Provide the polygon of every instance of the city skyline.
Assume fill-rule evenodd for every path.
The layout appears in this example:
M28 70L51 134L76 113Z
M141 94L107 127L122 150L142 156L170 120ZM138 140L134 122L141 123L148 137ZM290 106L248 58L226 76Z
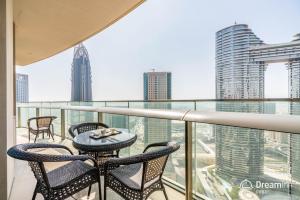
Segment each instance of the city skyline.
M292 36L299 32L293 21L300 19L300 15L297 11L300 6L299 2L291 0L283 3L275 2L243 2L235 1L219 2L214 1L203 3L195 1L186 2L180 1L166 1L162 2L154 0L145 2L141 7L101 33L85 41L84 43L89 52L93 74L93 94L94 100L143 99L143 89L140 83L142 79L141 74L151 68L155 67L157 71L170 71L173 75L173 99L188 99L215 98L215 79L214 48L215 34L218 30L231 25L235 22L248 24L255 33L267 43L277 43L288 42L292 40ZM71 88L69 67L72 60L72 48L56 56L17 70L30 74L32 83L30 87L30 100L36 101L57 100L69 100L68 92ZM282 64L272 64L266 74L266 97L288 97L288 83L286 66ZM56 82L49 86L45 80L55 78ZM44 81L48 88L47 92L42 90ZM235 12L228 13L234 4ZM257 15L251 15L254 9ZM152 14L155 8L158 13ZM289 9L289 13L281 12ZM109 84L110 90L105 89ZM46 75L41 76L41 71ZM260 7L254 5L258 3ZM274 17L273 13L277 13Z

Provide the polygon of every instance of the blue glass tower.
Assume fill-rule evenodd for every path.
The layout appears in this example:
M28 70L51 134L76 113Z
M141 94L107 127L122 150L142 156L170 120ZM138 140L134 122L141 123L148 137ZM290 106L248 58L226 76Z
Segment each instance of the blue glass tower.
M91 69L88 52L87 51L83 44L80 44L74 48L74 54L72 66L72 77L71 82L72 80L71 97L71 101L92 101L92 86L91 73Z

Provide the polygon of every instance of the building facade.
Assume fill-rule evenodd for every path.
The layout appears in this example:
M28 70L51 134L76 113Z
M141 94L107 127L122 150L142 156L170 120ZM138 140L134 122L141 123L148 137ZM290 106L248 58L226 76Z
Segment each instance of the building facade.
M144 74L144 101L171 100L171 88L172 76L170 72L148 72ZM171 136L171 121L169 120L155 119L145 118L144 123L144 141L145 145L156 142L162 141L166 141L170 140ZM149 109L171 109L171 103L167 102L145 102L144 108Z
M28 75L26 74L18 74L17 72L16 77L16 102L21 103L25 102L29 102L29 90L28 79Z
M222 29L216 33L216 99L257 99L264 98L264 90L265 72L266 66L271 63L285 62L287 67L289 76L289 98L300 98L300 34L295 35L296 39L288 43L274 44L264 44L262 40L258 38L246 24L235 24L235 25Z
M247 25L243 24L237 24L223 29L216 33L216 99L257 99L264 98L264 91L265 71L268 64L282 62L286 64L288 70L289 80L289 98L300 98L300 34L296 34L296 39L288 43L274 44L264 44L262 40L257 37ZM264 174L264 131L251 129L232 127L219 126L215 125L216 147L216 173L221 176L227 178L257 180ZM279 140L285 144L289 142L290 146L289 164L292 179L298 183L292 185L292 193L297 193L300 191L299 184L300 180L299 171L299 139L296 135L292 135L288 138L286 135ZM255 105L248 102L235 102L229 103L217 103L216 110L230 112L275 113L275 108L264 103L255 103ZM292 103L293 106L291 114L295 114L295 104Z
M172 76L170 72L146 72L148 73L144 73L144 100L166 100L171 99L171 76Z
M300 135L298 134L290 134L289 139L290 148L289 155L289 162L291 177L292 181L291 192L292 196L295 196L295 200L300 194L300 147ZM293 115L300 115L300 103L298 102L290 102L290 114Z
M83 44L80 44L74 48L74 53L72 65L72 73L71 71L72 76L71 80L72 84L71 89L71 101L92 101L92 86L91 69L88 52L86 48L85 48Z
M231 99L254 98L264 98L264 73L265 69L262 63L257 63L249 62L250 58L249 50L251 46L263 44L263 41L258 38L246 24L237 24L220 30L216 34L216 99Z
M252 129L226 126L216 125L214 127L215 131L216 143L216 173L220 176L228 180L242 180L246 179L251 180L258 180L263 175L264 167L264 131ZM256 103L242 102L216 102L216 111L227 112L236 112L259 113L264 113L264 109L265 107L264 103L254 102ZM275 112L275 108L273 108L273 113Z

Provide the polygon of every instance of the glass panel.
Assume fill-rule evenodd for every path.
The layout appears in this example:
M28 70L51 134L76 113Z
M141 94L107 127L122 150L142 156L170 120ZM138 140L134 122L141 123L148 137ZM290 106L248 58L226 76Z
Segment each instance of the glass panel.
M275 132L243 128L214 125L201 124L197 123L196 128L193 151L193 156L195 159L193 165L193 188L195 193L199 195L203 195L211 199L215 199L219 200L226 199L261 199L263 200L272 199L299 199L300 195L299 190L300 172L299 168L300 162L300 135Z

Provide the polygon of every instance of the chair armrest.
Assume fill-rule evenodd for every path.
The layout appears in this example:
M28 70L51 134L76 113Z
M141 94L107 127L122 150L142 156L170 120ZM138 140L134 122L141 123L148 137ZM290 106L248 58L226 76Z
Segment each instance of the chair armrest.
M92 156L86 155L46 155L47 158L43 159L43 162L59 162L74 161L79 160L84 161L91 160L93 162L94 166L98 168L98 166L97 162Z
M161 142L157 143L154 143L150 144L144 149L143 153L145 153L149 148L162 146L166 146L169 142Z
M112 158L106 161L104 165L108 167L108 166L113 165L127 165L139 163L143 162L146 159L143 159L143 155L141 154L137 155L128 157L120 158Z
M35 144L31 146L30 144L29 148L55 148L64 149L68 151L71 155L74 155L72 151L67 147L63 145L57 144L51 144L39 143L35 143Z

